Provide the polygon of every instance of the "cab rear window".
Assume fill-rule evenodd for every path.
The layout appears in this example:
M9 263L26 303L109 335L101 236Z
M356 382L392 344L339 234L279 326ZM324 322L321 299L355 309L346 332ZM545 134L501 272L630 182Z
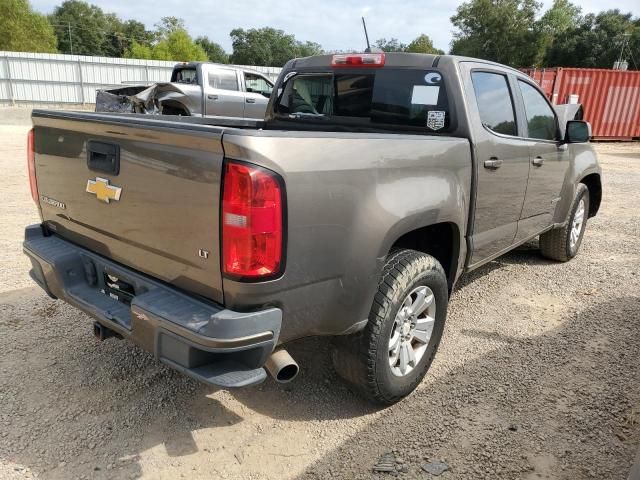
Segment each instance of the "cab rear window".
M297 74L288 79L278 99L275 110L276 117L289 120L370 126L382 128L386 126L395 127L405 127L427 133L442 133L449 132L453 126L446 89L441 73L434 70L383 69L373 71L370 69L363 72L354 72Z
M175 69L172 73L171 82L189 84L197 84L198 82L196 69L192 67L187 67L189 68Z

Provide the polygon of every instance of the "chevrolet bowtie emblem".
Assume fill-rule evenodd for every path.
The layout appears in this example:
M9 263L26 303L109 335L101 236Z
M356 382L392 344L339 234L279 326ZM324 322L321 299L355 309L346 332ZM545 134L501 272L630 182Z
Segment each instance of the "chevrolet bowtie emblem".
M97 176L95 180L88 180L86 188L86 192L95 194L98 200L108 203L112 200L119 201L123 188L109 185L109 180Z

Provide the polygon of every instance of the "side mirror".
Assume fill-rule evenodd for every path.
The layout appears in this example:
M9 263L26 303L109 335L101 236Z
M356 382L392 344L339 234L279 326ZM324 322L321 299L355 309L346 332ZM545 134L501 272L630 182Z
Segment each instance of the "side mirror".
M271 94L271 91L264 91L260 93L262 94L262 95L268 98L270 98Z
M589 123L585 121L577 120L571 120L566 123L565 143L583 143L588 142L591 136L591 127Z

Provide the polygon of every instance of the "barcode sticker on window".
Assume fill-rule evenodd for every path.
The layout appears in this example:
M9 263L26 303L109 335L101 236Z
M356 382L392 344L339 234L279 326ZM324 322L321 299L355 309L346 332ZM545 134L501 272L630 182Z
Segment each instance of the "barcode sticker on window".
M445 111L429 111L427 119L427 127L433 130L439 130L445 127Z

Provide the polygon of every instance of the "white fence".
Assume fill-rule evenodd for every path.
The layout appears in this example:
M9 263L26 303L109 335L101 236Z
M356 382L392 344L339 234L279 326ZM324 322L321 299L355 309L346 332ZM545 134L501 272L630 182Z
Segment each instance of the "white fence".
M96 88L107 88L122 84L142 84L169 81L172 69L177 62L69 55L14 52L0 51L0 105L31 104L81 104L94 103ZM262 72L274 80L282 69L276 67L253 66L249 68Z

